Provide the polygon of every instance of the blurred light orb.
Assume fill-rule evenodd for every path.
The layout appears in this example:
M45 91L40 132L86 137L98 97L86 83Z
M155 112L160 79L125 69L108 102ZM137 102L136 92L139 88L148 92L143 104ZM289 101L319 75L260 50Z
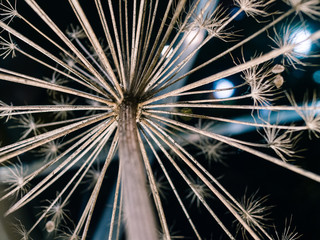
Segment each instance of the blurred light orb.
M292 43L300 43L301 41L301 44L299 44L294 48L294 52L302 54L307 54L310 52L312 44L312 42L310 39L306 40L311 34L308 30L302 29L304 30L296 30L291 36Z
M165 45L163 48L162 53L161 51L161 56L163 56L166 52L169 47L169 45ZM171 48L168 53L166 57L166 58L170 56L171 55L173 51L172 48Z
M314 72L313 75L313 79L315 83L320 84L320 70L318 70Z
M267 109L261 109L260 111L259 109L259 114L263 119L267 119L270 118L270 117L272 113L272 111Z
M184 34L186 34L185 43L189 45L200 45L203 40L205 34L205 30L200 28L196 28L190 31L185 32Z
M213 83L213 90L224 89L226 89L234 87L234 86L233 82L227 79L221 79ZM220 99L227 98L231 97L234 93L235 91L235 89L231 89L227 90L224 90L213 92L213 96Z

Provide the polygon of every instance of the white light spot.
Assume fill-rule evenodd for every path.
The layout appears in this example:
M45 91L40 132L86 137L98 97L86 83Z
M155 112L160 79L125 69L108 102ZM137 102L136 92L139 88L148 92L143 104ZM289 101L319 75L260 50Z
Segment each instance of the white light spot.
M215 82L214 81L213 88L215 90L222 89L226 89L234 87L234 85L230 80L226 79L221 79ZM234 89L231 89L227 90L223 90L214 92L213 94L215 98L226 98L231 97L234 93L235 90Z
M202 31L199 29L195 29L190 31L189 31L184 34L187 34L185 41L185 42L190 45L188 46L193 45L199 45L203 40L203 36L205 31L203 29Z
M313 79L315 83L320 84L320 70L318 70L314 72L313 75Z
M165 45L163 48L162 53L161 51L161 56L163 56L166 52L169 47L169 45ZM171 55L173 51L172 48L171 48L168 53L166 57L166 58L170 56Z
M310 39L306 40L311 34L309 31L305 30L298 30L291 35L292 43L301 43L295 47L294 50L296 53L307 54L311 50L312 42Z

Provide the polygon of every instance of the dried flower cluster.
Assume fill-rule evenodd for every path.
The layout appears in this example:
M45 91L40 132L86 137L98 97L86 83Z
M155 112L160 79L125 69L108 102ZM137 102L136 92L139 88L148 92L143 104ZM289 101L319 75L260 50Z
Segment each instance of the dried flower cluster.
M104 239L121 239L123 235L132 240L185 238L190 239L226 238L233 239L297 239L301 236L293 228L287 225L283 233L272 227L271 209L265 197L245 194L240 201L220 181L220 176L215 173L215 166L227 160L236 149L320 183L320 175L297 166L288 161L298 158L297 142L306 132L310 138L320 137L319 106L316 95L300 104L290 95L284 93L285 72L307 66L305 58L320 56L301 53L296 49L306 43L317 43L320 38L320 29L299 40L294 39L296 29L305 29L309 22L317 24L320 17L320 5L318 0L236 0L232 1L198 0L170 0L68 1L0 0L0 55L3 59L0 65L0 82L6 89L27 86L22 91L25 97L22 102L17 94L0 101L0 117L4 128L13 133L10 139L1 136L0 156L1 186L6 187L0 196L0 202L14 201L5 214L8 219L32 204L38 213L32 223L17 220L15 239L99 239L96 221L103 223ZM255 129L262 142L244 139L232 130L244 127ZM205 61L194 65L194 59L200 51L213 41L216 47ZM175 232L171 211L168 206L179 206L173 209L183 218L185 232ZM269 45L250 53L250 43L262 35ZM235 85L212 89L212 85L228 77L239 78ZM238 18L245 18L259 28L237 28ZM198 216L204 216L211 227L204 229ZM283 113L296 115L295 120L283 121ZM245 119L230 117L230 112L249 117ZM20 57L27 66L14 64ZM235 93L219 97L216 93ZM77 208L79 198L85 200ZM216 68L219 61L224 68ZM42 96L36 100L35 94Z

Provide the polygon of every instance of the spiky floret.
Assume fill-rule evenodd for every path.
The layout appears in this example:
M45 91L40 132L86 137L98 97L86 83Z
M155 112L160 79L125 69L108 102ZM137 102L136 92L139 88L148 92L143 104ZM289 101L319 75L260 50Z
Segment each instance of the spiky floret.
M65 240L79 240L82 238L79 236L74 234L74 231L69 228L68 227L65 231L61 231L61 233L58 238L58 239Z
M170 192L170 187L167 181L166 180L165 176L162 175L158 176L160 175L156 172L154 175L155 181L155 185L158 192L162 199L166 200L168 193L169 190ZM152 193L152 187L150 183L149 184L150 190L150 196Z
M277 78L278 75L273 74L273 68L269 67L272 63L266 63L261 66L256 65L243 71L242 77L247 83L250 87L251 97L253 100L255 105L265 106L270 104L273 101L279 98L278 86L277 88L274 82Z
M16 198L20 197L29 191L30 185L25 183L25 178L27 175L27 168L23 166L23 165L19 159L18 162L8 167L8 174L3 174L1 182L10 186L5 190L9 193L12 189L16 189L16 191L11 195L15 198Z
M74 105L74 104L77 100L77 98L70 99L69 96L59 95L61 96L57 96L57 98L53 99L52 102L53 104L58 105ZM69 114L71 114L72 116L73 113L69 111L60 111L55 113L55 118L53 119L61 119L63 120L67 119Z
M16 52L17 44L15 44L12 40L11 36L9 34L9 40L7 40L0 36L0 40L1 50L3 50L3 51L0 55L1 56L2 56L4 60L7 57L11 55L12 58L16 57Z
M23 224L22 224L20 220L17 221L19 222L13 225L13 226L15 234L17 234L19 238L17 239L22 240L32 240L32 237L31 239L30 235Z
M264 204L268 201L267 200L268 196L260 197L257 196L258 192L256 192L247 197L246 192L240 201L241 202L239 202L242 207L242 209L236 206L235 207L241 216L246 222L249 225L253 228L257 230L258 230L257 226L257 222L262 228L267 228L268 226L268 221L271 221L268 217L269 214L270 216L271 211L270 211L272 207ZM237 224L237 232L241 232L242 238L244 239L248 239L248 237L245 229L239 224Z
M49 78L50 77L44 77L44 80L48 81L50 83L60 85L66 84L68 82L67 79L66 79L62 77L61 76L58 72L55 71L51 74L53 75ZM49 95L50 95L55 99L57 98L57 94L59 94L55 91L48 89L47 91Z
M0 102L0 106L6 109L4 110L0 113L0 118L4 118L6 115L6 123L11 117L12 111L13 111L10 106L10 105L7 104L1 101ZM12 104L11 105L12 107Z
M320 15L319 10L320 10L319 1L315 0L282 0L294 8L297 14L300 14L301 19L302 17L302 13L313 19L319 19Z
M303 120L304 121L309 133L309 137L311 140L312 135L316 136L318 139L320 136L319 137L320 129L320 116L318 106L319 108L319 104L316 92L314 92L311 101L306 100L309 99L307 93L305 96L304 104L299 108L293 96L287 95L289 100L291 103L296 109L296 111Z
M75 26L73 26L72 23L66 31L66 33L71 40L81 39L86 38L86 36L83 30L79 25Z
M296 50L300 47L306 42L310 44L311 40L308 36L305 36L297 38L296 35L306 31L306 27L305 24L300 25L293 25L289 23L285 25L282 25L280 29L278 29L274 28L273 30L274 34L270 37L274 43L275 43L277 48L285 48L289 46L293 46L293 48L290 48L287 52L283 54L282 63L284 65L290 65L294 67L296 69L298 64L299 65L306 66L306 63L305 63L301 60L306 57L306 54Z
M35 136L39 134L40 134L39 123L40 125L41 120L37 120L37 122L31 114L27 114L29 115L23 115L18 119L17 119L19 124L14 127L18 128L22 128L26 129L22 132L22 135L20 139L24 139L31 134L32 134Z
M190 200L191 205L195 204L198 208L199 208L201 204L201 200L206 199L212 198L211 192L204 183L202 183L200 179L194 180L190 177L192 189L191 188L186 196L186 198Z
M211 13L204 7L203 11L201 14L197 15L198 14L193 14L192 21L185 26L184 32L191 35L191 36L187 38L192 38L192 35L196 35L199 31L200 32L204 30L210 37L218 38L222 40L226 41L233 36L235 35L223 27L228 22L229 18L230 17L226 14L226 10L219 6ZM209 5L210 1L208 1L207 5Z
M61 224L66 222L66 219L70 220L70 219L67 214L68 210L66 210L66 208L67 202L63 201L62 203L61 197L58 201L52 201L46 200L48 206L44 206L42 211L45 215L46 220L45 227L47 232L50 233L54 231L56 232L58 231Z
M268 146L269 147L284 161L293 160L293 157L298 157L296 154L296 145L298 138L299 140L299 135L298 133L295 137L293 131L287 130L284 131L271 126L268 122L265 127L263 129L264 133L262 135L266 142ZM289 157L291 159L286 159Z
M43 157L46 161L51 160L57 157L61 152L61 145L56 141L53 141L49 142L44 145L38 150L39 156Z
M12 3L8 0L4 0L6 1L1 1L0 5L0 9L1 11L0 16L2 16L1 21L7 21L8 19L8 25L16 16L20 16L19 15L17 11L17 1L15 0L14 3Z
M262 0L234 0L237 5L249 16L255 17L258 16L268 16L271 14L269 13L268 13L266 9L269 5L275 1L276 0L270 0L266 1Z
M225 150L229 147L223 143L218 141L213 141L207 138L204 138L206 139L200 141L198 145L197 145L208 161L208 162L210 168L212 162L223 163L224 163L223 158L224 160L227 151Z
M278 240L297 240L301 238L303 236L297 232L295 227L292 227L292 217L288 220L289 219L285 219L285 223L283 231L280 233L279 234L277 230L275 230L276 238Z
M101 174L101 170L99 166L95 167L92 167L87 173L83 182L83 184L89 185L85 188L88 190L90 190L94 187L98 180Z

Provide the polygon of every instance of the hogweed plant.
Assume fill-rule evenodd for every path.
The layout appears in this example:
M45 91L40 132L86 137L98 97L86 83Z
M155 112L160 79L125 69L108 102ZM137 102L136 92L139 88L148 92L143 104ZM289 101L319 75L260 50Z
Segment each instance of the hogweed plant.
M8 187L1 193L1 202L14 201L4 214L8 218L29 205L38 205L35 209L38 213L33 223L16 219L16 239L93 239L97 220L106 206L98 202L111 200L107 207L112 209L108 219L101 219L108 239L120 239L124 232L127 239L141 240L185 238L190 239L226 238L233 239L296 239L300 237L293 226L287 226L283 232L273 228L271 213L275 206L268 205L266 196L247 193L242 198L234 197L215 172L215 165L235 156L236 148L269 163L319 183L320 175L297 166L291 161L300 156L295 144L303 136L318 138L320 133L319 105L315 94L300 104L285 88L286 72L309 66L305 58L317 58L317 52L307 55L298 49L307 43L316 45L320 37L320 29L299 39L293 37L296 29L306 30L309 23L317 24L320 17L320 5L318 0L245 0L223 1L151 0L87 1L69 0L68 2L27 0L21 1L2 0L0 5L1 49L1 60L0 70L1 88L16 89L26 86L20 93L0 102L0 115L3 124L13 135L9 138L1 137L0 157L2 186ZM219 125L254 128L262 141L250 140L225 129L219 131ZM173 211L181 213L186 232L175 232L169 205L176 206ZM235 85L212 89L212 84L232 76L240 79ZM213 41L215 49L206 53L207 58L197 65L193 62L198 53ZM264 47L252 50L252 43L257 38L264 41ZM243 28L237 28L238 18L245 18L251 23ZM79 197L85 199L85 204L73 212L71 206L78 204ZM209 230L202 227L198 215L206 217ZM244 120L231 117L230 112L250 116ZM214 97L219 93L229 93L236 92L232 96ZM283 122L285 114L297 116ZM39 102L33 103L35 94L40 94ZM22 58L23 64L15 64L17 58ZM211 235L207 234L211 228L216 229Z

